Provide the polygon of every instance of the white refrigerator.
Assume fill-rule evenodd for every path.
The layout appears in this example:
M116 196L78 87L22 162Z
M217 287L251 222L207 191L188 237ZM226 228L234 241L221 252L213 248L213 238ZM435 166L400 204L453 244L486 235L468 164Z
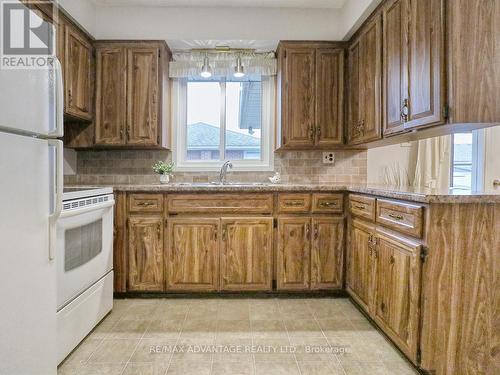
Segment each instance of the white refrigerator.
M54 262L56 221L61 211L63 182L63 145L59 139L63 134L63 99L62 80L60 64L56 61L51 68L27 70L0 70L0 371L1 375L55 375L57 371L56 346L56 270Z

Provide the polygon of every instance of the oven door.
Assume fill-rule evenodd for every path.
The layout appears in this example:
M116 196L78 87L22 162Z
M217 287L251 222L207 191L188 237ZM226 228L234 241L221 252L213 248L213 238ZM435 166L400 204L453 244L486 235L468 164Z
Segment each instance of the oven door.
M112 197L108 201L85 207L69 210L62 212L57 225L57 253L56 257L57 277L57 310L61 309L84 291L103 277L113 268L113 209L114 201Z

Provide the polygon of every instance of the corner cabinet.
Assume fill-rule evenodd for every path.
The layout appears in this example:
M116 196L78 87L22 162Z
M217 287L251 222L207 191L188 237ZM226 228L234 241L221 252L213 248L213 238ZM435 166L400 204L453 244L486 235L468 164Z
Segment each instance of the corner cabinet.
M312 149L343 144L344 69L344 45L340 43L303 43L282 41L278 48L278 76L280 116L281 125L279 131L278 146L284 149Z
M96 44L97 55L96 80L96 108L95 141L96 146L127 146L131 148L168 148L170 141L168 122L168 62L170 58L170 52L164 42L100 42Z
M381 112L382 99L382 18L379 14L366 24L360 33L350 45L348 51L349 83L348 88L349 92L348 111L348 127L347 131L349 143L354 145L381 139L382 111Z

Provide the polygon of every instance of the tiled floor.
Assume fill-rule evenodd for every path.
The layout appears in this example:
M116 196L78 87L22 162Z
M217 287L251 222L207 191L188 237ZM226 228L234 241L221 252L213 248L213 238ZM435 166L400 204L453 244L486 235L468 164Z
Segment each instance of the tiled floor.
M415 375L416 373L393 347L363 316L347 299L320 298L316 299L180 299L116 300L113 311L85 340L59 368L58 375L168 375L172 374L193 375L244 375L248 374L263 375Z

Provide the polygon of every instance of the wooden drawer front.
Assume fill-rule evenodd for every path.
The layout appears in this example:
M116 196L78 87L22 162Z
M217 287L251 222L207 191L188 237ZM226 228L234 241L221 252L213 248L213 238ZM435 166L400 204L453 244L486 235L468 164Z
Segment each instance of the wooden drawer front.
M279 213L298 213L309 212L311 208L311 194L280 194L278 199L279 203Z
M421 237L423 228L423 207L421 206L381 199L377 199L376 221L381 224L405 234L417 237Z
M313 196L312 213L339 213L343 212L343 194L324 194L315 193Z
M263 214L272 213L273 209L273 198L271 194L182 194L178 195L170 195L168 198L168 213L241 213L246 214L259 213Z
M129 194L129 212L163 212L163 194Z
M351 215L361 217L373 222L375 221L375 204L376 200L375 198L358 195L352 195L352 193L349 197L349 208Z

